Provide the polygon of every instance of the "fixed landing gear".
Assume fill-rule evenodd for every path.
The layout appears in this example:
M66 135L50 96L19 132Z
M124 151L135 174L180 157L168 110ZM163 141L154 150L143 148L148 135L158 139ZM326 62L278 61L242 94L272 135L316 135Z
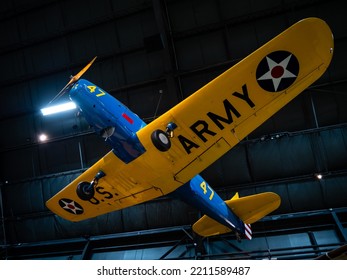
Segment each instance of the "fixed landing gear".
M171 145L171 144L170 140L168 136L164 131L160 130L156 130L152 133L151 138L152 142L155 147L160 151L164 152L170 149Z
M81 182L77 185L76 192L78 196L81 200L85 200L85 201L89 200L93 198L95 193L95 188L98 184L99 179L107 175L102 171L100 170L91 182Z
M241 235L239 234L241 233L235 232L236 237L237 241L237 242L241 243L242 239Z
M170 138L173 138L174 136L174 131L177 127L177 125L175 123L171 122L167 124L166 130L165 132L162 130L156 130L152 132L151 138L153 145L160 151L164 152L169 150L171 146L171 143Z

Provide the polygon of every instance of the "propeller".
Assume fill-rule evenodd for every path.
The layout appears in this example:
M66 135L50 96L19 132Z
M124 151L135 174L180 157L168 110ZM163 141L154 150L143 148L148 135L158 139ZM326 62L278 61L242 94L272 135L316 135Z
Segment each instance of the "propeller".
M85 67L74 76L71 76L70 80L58 94L48 103L48 105L50 104L57 99L65 94L81 77L90 67L94 62L96 60L97 56L95 56Z

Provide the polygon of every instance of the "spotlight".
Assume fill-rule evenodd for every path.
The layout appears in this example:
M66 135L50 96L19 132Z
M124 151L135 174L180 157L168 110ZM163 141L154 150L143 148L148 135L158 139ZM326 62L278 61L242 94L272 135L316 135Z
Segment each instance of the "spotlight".
M39 141L41 142L45 142L48 138L49 137L45 134L41 134L40 136L39 134Z
M314 175L316 176L315 177L319 180L321 180L323 177L323 175L319 173L318 173Z

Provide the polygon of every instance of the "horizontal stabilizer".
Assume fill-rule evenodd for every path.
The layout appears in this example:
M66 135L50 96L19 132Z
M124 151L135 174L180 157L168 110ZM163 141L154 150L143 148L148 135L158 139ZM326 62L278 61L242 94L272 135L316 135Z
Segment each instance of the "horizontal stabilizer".
M218 235L230 232L232 231L231 229L223 225L211 218L206 215L205 215L196 222L194 224L192 227L193 231L201 236L207 237L210 236Z
M266 192L262 193L230 200L226 201L226 203L233 212L235 214L246 224L251 224L259 220L273 211L277 209L280 205L281 201L280 196L272 192Z
M231 199L225 202L235 215L236 215L244 222L245 226L245 233L246 238L251 239L251 233L250 224L254 223L273 211L277 209L280 205L281 199L276 193L269 192L253 195L239 198L238 193ZM212 236L227 233L232 231L232 229L228 227L223 225L211 218L205 215L197 221L193 226L193 231L202 236Z

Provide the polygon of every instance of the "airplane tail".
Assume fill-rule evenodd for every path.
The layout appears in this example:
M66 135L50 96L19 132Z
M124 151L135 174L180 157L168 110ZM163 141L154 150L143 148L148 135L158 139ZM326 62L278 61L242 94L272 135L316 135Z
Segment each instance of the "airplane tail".
M244 226L240 233L247 239L252 239L252 233L251 224L259 220L279 207L281 199L277 194L270 192L267 192L239 198L239 193L236 193L232 199L225 201L225 202L232 212L243 222ZM193 230L198 234L202 236L210 236L227 233L232 231L232 229L223 225L209 217L205 215L197 221L193 226Z

